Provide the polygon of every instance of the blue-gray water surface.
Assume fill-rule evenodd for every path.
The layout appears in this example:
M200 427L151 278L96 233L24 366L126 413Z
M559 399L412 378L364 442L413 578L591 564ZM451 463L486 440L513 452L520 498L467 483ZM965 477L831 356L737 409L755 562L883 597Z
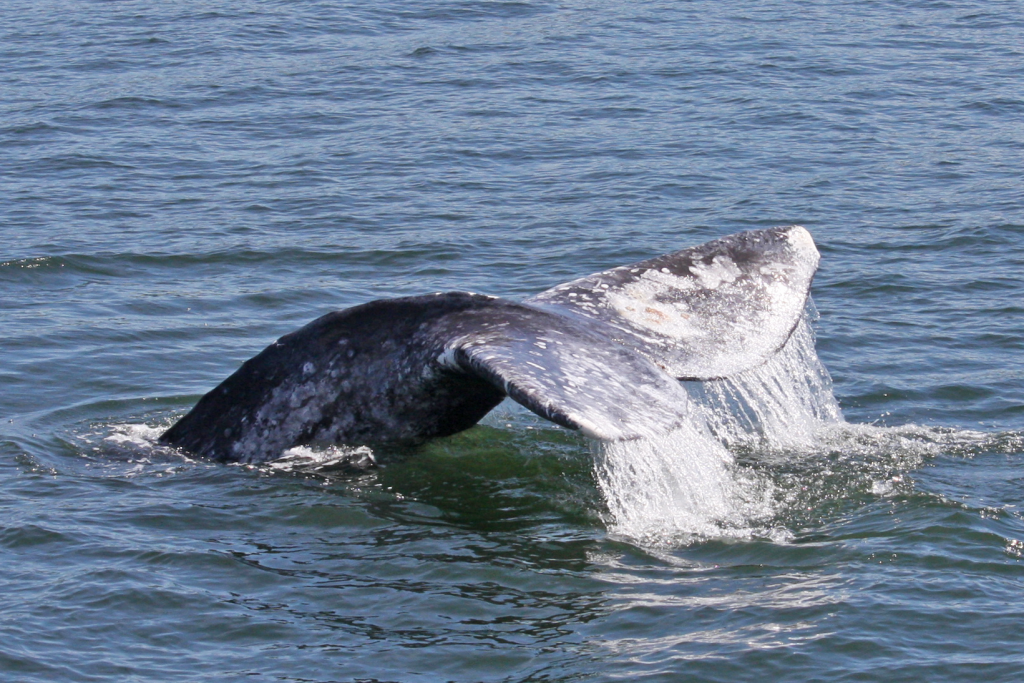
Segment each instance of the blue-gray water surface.
M0 2L0 383L0 678L6 681L765 681L1018 681L1024 678L1024 182L1024 4L1016 0L925 2L614 2L603 0L307 2ZM614 533L584 439L513 409L457 436L417 448L364 475L291 473L197 461L151 448L152 436L270 341L326 312L377 298L463 289L518 298L576 277L743 230L795 223L808 227L823 256L813 289L818 347L852 435L800 453L741 448L735 456L773 486L772 518L746 537L699 535L651 545Z

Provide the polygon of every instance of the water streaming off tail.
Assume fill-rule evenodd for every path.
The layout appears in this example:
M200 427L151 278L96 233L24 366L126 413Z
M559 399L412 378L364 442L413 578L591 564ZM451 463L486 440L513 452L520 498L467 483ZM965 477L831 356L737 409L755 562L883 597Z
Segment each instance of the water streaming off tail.
M738 466L727 447L739 445L792 449L812 448L823 429L842 422L841 412L832 393L830 377L815 353L813 333L806 314L785 346L770 362L729 379L688 385L693 402L689 424L674 433L640 440L596 443L596 475L608 506L609 526L613 532L647 544L677 543L687 537L762 535L772 537L787 534L764 526L774 513L773 484L762 474Z
M809 321L810 315L804 315L784 348L766 363L728 379L692 384L688 388L692 397L701 408L708 427L726 445L764 446L770 448L807 448L817 443L821 428L843 422L841 412L833 394L831 378L817 356L814 334Z
M595 470L608 508L608 523L612 532L645 545L675 544L690 537L738 536L749 537L758 533L753 526L771 516L771 484L753 473L739 471L727 449L699 422L661 437L629 441L601 442L595 445Z

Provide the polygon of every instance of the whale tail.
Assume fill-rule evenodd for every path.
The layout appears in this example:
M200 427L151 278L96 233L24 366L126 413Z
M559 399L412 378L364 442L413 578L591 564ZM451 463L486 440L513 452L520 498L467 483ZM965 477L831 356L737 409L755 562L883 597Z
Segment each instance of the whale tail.
M802 314L819 255L804 228L792 227L743 233L640 263L598 273L551 289L521 303L461 292L377 301L326 315L271 345L206 395L160 439L194 453L226 461L258 462L276 458L287 448L312 442L364 443L420 440L452 434L472 426L507 396L553 422L602 440L633 439L672 431L689 419L687 395L677 379L723 377L760 365L785 344Z
M764 363L786 343L804 311L820 256L809 233L800 225L734 234L687 249L587 276L555 287L525 301L530 305L607 324L620 342L645 355L677 379L704 380L725 378Z

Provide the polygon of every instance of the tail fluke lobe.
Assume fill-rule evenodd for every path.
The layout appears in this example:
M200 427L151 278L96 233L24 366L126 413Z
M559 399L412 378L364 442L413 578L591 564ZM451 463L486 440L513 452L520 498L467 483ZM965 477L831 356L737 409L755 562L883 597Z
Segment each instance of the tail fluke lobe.
M632 439L662 433L674 429L687 419L688 401L686 392L679 383L642 356L610 339L600 325L509 302L495 303L494 315L472 312L467 326L474 330L455 339L453 356L458 366L468 373L484 378L535 413L565 427L576 429L593 438L608 440Z
M802 315L819 258L812 238L803 227L793 226L734 234L688 249L595 274L553 288L529 299L525 303L604 323L613 328L615 339L648 357L678 379L714 379L730 376L763 363L785 344Z

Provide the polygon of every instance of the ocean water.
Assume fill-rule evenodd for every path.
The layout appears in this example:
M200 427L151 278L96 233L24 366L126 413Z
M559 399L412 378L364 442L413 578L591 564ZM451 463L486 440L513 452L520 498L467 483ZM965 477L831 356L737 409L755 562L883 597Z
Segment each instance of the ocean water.
M5 681L730 681L1018 681L1024 678L1024 182L1024 5L1020 2L696 2L522 1L66 3L4 1L0 41L0 676ZM806 325L774 364L729 382L689 386L714 445L694 453L699 436L629 447L595 444L506 403L475 429L416 448L380 454L382 467L360 475L309 466L241 467L198 461L153 446L155 437L238 365L278 337L326 312L382 297L461 289L521 299L569 279L744 230L797 223L810 229L823 256Z

